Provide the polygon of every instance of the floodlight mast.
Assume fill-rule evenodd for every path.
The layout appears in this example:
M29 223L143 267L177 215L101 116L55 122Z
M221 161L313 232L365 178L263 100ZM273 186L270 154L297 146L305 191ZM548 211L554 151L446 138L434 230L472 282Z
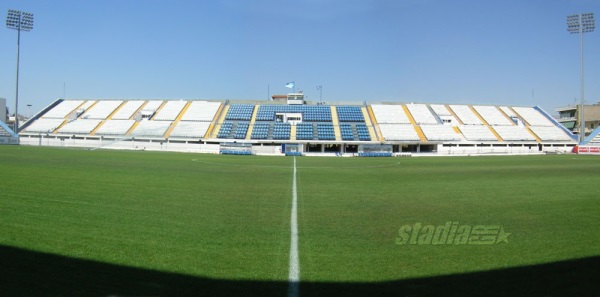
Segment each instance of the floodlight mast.
M28 12L24 12L16 10L8 10L8 13L6 21L6 25L8 29L17 30L17 54L16 77L15 109L14 132L17 133L19 132L18 106L19 86L19 67L20 45L20 35L21 31L29 31L33 29L33 14Z
M584 106L584 65L583 42L583 33L593 32L595 28L595 25L593 13L584 13L580 14L574 14L567 17L568 32L572 34L580 34L580 64L581 106L579 113L580 128L579 137L579 143L583 144L585 137L585 129Z

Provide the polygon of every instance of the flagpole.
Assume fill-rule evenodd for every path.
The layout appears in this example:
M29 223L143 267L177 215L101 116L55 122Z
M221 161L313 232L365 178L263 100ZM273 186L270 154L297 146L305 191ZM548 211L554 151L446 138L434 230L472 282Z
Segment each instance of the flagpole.
M288 82L286 85L287 88L291 88L293 93L296 93L295 82L296 81L291 81L293 82Z
M320 91L320 95L319 99L321 100L319 100L321 104L323 103L322 98L322 87L324 86L320 85L318 87L317 85L317 89Z

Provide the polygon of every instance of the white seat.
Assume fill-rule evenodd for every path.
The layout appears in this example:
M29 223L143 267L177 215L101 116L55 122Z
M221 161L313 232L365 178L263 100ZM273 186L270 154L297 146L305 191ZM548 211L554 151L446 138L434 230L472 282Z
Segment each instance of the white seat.
M567 135L565 131L558 127L554 126L530 126L530 129L543 141L572 141L573 139Z
M58 119L50 118L40 118L32 123L32 124L25 129L25 132L36 133L50 133L52 132L64 122L66 120L63 118Z
M500 125L514 125L514 123L505 116L499 111L497 107L493 106L472 106L479 114L488 124L493 126Z
M79 119L80 120L75 120L68 123L58 130L58 133L65 134L89 134L93 129L97 127L101 120L97 120Z
M180 121L171 133L169 137L178 138L203 138L210 125L210 122L200 122L184 121Z
M131 134L133 136L161 137L163 137L172 122L170 121L158 121L143 120L139 124Z
M450 107L455 114L460 120L464 125L483 125L483 124L477 116L477 115L473 113L473 112L468 105L450 105Z
M470 141L497 141L497 139L493 133L489 129L487 126L479 125L463 125L458 127L465 138Z
M130 119L133 115L140 107L145 101L138 100L134 100L132 101L126 101L125 103L112 117L113 120L126 120Z
M534 126L554 126L554 124L537 110L532 107L513 107L513 110L519 114L529 125Z
M66 100L64 101L63 101L43 115L42 118L57 118L64 119L83 103L83 101L81 100Z
M107 118L115 109L124 102L120 100L104 100L100 101L91 108L87 110L85 114L83 114L81 118L86 119L99 119L103 120Z
M437 104L430 104L430 106L435 113L439 116L450 116L452 115L445 105Z
M383 124L387 123L404 124L410 124L410 121L403 108L401 105L371 105L373 112L378 123Z
M494 126L493 128L500 136L504 141L535 141L535 138L527 131L525 127L520 126L516 126Z
M379 124L380 130L385 140L394 141L416 141L420 140L420 139L413 125L408 124Z
M411 114L417 125L418 124L439 124L437 119L436 118L425 104L407 104L406 106Z
M221 104L220 102L194 101L190 105L190 106L182 117L180 121L212 121L216 114Z
M420 125L421 128L426 138L430 141L461 141L462 139L460 135L454 130L452 126L444 125Z
M187 101L167 101L167 102L154 118L155 121L171 121L175 120L187 103Z
M97 135L117 135L124 136L127 132L133 125L135 122L135 120L108 120L94 133Z

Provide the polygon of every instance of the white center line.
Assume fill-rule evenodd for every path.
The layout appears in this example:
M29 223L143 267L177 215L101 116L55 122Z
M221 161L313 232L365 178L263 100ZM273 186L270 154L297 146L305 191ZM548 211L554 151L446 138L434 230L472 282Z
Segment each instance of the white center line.
M288 297L298 297L299 295L300 266L299 262L298 239L297 207L297 196L296 163L296 159L294 156L293 180L292 193L291 224L290 254L289 261L289 280Z

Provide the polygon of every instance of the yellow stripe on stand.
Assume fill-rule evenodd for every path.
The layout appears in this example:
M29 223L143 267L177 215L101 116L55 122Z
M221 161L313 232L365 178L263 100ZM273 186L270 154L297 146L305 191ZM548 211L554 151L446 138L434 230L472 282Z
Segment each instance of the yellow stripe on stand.
M290 134L290 140L297 140L296 137L296 125L291 125Z
M123 101L118 107L113 110L114 111L110 113L106 119L107 120L111 120L114 115L115 114L125 105L126 101Z
M496 108L502 115L506 117L506 119L508 119L511 124L512 122L512 125L516 125L512 119L498 106L496 106Z
M70 121L67 119L65 119L53 132L52 134L57 134L60 129Z
M207 134L211 136L208 138L216 138L223 122L224 122L226 116L230 107L228 104L224 106L218 119L214 124L213 130L209 131L213 134Z
M135 122L132 126L125 134L125 135L129 136L137 127L140 123L141 122Z
M541 143L542 142L541 138L540 138L531 130L529 126L525 128L527 129L526 130L533 136L534 136L534 137L538 143Z
M97 99L93 104L86 109L82 115L83 116L91 110L94 106L98 104L99 101Z
M498 140L498 141L502 142L503 140L499 134L495 131L496 130L492 128L494 127L488 126L489 130L493 133Z
M489 126L489 124L475 109L472 105L468 105L468 106L471 110L484 125Z
M413 126L419 137L422 143L423 142L428 142L428 141L420 126L416 125L413 125Z
M142 111L144 107L148 104L148 101L144 101L136 111L130 116L129 120L133 120L136 115Z
M167 130L164 135L164 138L169 138L171 133L180 121L183 116L187 110L188 110L191 105L191 101L188 101L184 107L180 112L176 118Z
M519 119L523 121L523 124L524 122L526 126L530 126L530 124L518 113L511 107L507 107L512 111L513 111L514 114L519 117ZM536 134L532 132L534 135Z
M417 126L417 124L414 118L409 110L406 105L402 105L403 109L409 120L414 126Z
M97 131L98 130L104 125L106 121L104 120L100 122L90 133L90 135L94 136Z
M370 105L361 108L366 125L370 135L370 139L374 140L376 139L380 141L384 141L384 140L377 124L377 122L371 107Z
M220 116L221 112L224 107L225 104L221 103L217 111L213 117L209 126L205 134L202 138L206 138L211 136L212 131L216 125L215 120Z
M154 113L150 120L154 120L154 119L159 113L165 105L166 105L167 101L163 101L162 103Z
M460 125L464 125L464 124L461 120L455 113L452 108L448 105L445 105L448 110L451 114L458 122Z
M251 119L249 125L245 140L250 140L253 130L254 125L256 120L256 116L259 108L259 105L255 105Z
M330 106L331 113L334 131L334 136L335 134L336 141L341 141L341 134L340 130L338 117L337 110L335 106Z

